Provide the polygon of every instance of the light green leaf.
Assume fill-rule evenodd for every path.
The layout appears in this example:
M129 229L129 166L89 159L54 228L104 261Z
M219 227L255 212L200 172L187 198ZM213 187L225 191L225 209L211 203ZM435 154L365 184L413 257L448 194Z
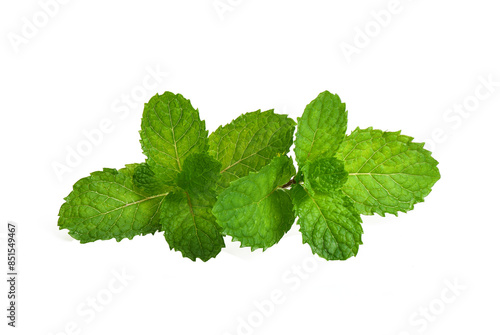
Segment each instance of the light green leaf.
M216 161L207 154L192 154L186 159L178 178L178 185L181 189L167 196L161 210L161 224L165 232L165 236L170 248L181 252L183 256L195 261L198 257L204 262L216 256L224 246L221 229L212 213L212 208L216 201L215 185L220 175L220 163Z
M141 143L144 153L147 157L147 163L160 180L167 184L171 184L179 173L186 157L191 154L204 152L207 148L207 139L208 133L205 129L205 122L200 120L199 112L193 108L189 100L185 99L182 95L166 92L162 95L156 95L145 105L140 133L141 137Z
M304 166L308 160L311 162L319 158L326 158L333 157L339 148L345 136L347 125L347 112L345 108L345 104L341 102L339 96L326 91L322 93L306 107L302 117L298 119L298 128L295 143L295 149L296 159L300 167Z
M307 163L303 168L305 184L306 188L314 195L317 192L327 194L334 193L344 185L348 178L348 174L344 167L344 162L333 157L329 158L318 159L311 163Z
M295 174L295 170L292 159L286 156L281 156L273 159L270 164L264 167L257 173L252 172L247 176L232 182L230 186L221 193L213 210L218 222L223 228L225 233L233 237L233 241L240 241L242 247L251 247L252 251L258 248L266 249L276 244L291 227L295 219L289 190L279 188L288 182Z
M424 197L430 193L432 187L440 178L438 162L432 158L431 153L423 148L424 144L412 142L413 138L402 135L398 132L385 132L370 128L362 130L358 128L351 135L347 136L339 152L339 157L345 161L345 167L349 174L348 180L342 189L354 202L356 208L361 214L370 215L377 213L382 216L388 213L397 215L398 212L406 212L413 209L415 204L424 201Z
M251 172L257 172L279 154L285 155L289 150L293 142L293 134L295 127L295 122L285 115L274 114L273 109L265 112L258 111L241 115L230 123L223 127L219 127L215 132L210 135L209 142L210 154L222 163L221 179L218 186L219 191L228 187L230 182L246 176Z
M161 228L159 221L159 208L168 193L165 189L164 193L154 194L148 192L134 184L133 176L137 163L120 170L108 169L92 173L89 177L83 178L75 184L71 193L65 198L66 202L60 208L58 226L62 229L68 229L71 236L83 243L92 242L98 240L106 240L114 238L119 241L125 238L131 239L137 235L144 235L154 233Z
M313 195L301 185L297 184L292 187L292 197L296 213L299 217L298 223L303 237L303 242L309 244L313 252L328 260L344 260L357 255L360 243L362 244L361 236L363 232L361 225L362 221L359 214L355 210L351 202L340 190L335 193L328 195L317 194Z

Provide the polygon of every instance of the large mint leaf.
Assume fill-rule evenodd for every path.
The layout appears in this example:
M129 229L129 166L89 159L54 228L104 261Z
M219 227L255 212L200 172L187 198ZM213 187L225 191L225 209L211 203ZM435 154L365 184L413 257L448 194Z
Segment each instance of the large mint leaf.
M264 112L258 111L244 114L223 127L219 127L215 132L210 135L209 142L210 154L222 163L221 178L218 187L219 190L227 188L230 182L246 176L251 172L257 172L279 154L283 155L289 152L290 147L293 142L293 135L296 123L285 115L276 114L271 110Z
M345 161L345 167L349 174L348 180L342 189L354 202L356 208L361 214L370 215L377 213L382 216L388 213L397 215L398 212L406 212L413 209L415 204L424 201L424 197L430 193L432 186L441 178L437 167L438 162L432 158L431 153L423 148L424 144L411 142L414 138L402 135L398 132L384 132L380 130L358 128L346 138L337 156Z
M223 228L225 233L233 237L233 241L240 241L242 247L251 247L252 251L258 248L266 249L276 244L291 227L295 219L292 202L290 196L290 191L279 187L285 184L296 174L292 159L286 156L281 156L273 159L270 164L264 167L257 173L252 172L247 176L232 182L230 186L221 193L213 210L218 222Z
M298 222L303 238L303 242L309 244L313 252L328 260L344 260L357 255L360 243L362 244L361 236L363 232L361 225L362 221L359 214L356 212L352 203L340 190L329 195L317 194L313 195L301 185L297 184L292 187L292 197L295 211L299 218Z
M182 95L166 92L162 95L155 95L145 106L142 121L140 134L142 147L145 155L148 157L146 161L152 170L164 183L169 184L173 182L180 171L186 157L191 154L204 152L207 147L207 139L208 133L205 129L205 122L200 120L199 114L198 110L194 109L189 100L185 99Z
M333 157L344 139L347 126L347 111L344 103L342 103L339 96L326 91L322 93L307 106L301 118L298 118L298 128L295 143L295 149L296 159L300 167L304 166L308 161L311 162L319 158L326 158Z
M170 248L181 252L183 256L195 261L197 257L204 261L216 256L224 246L221 229L212 213L212 208L216 201L215 185L220 176L220 163L216 161L207 154L193 154L186 159L178 178L177 184L181 189L167 196L161 210L161 224Z
M134 171L138 165L134 164L120 170L108 169L92 173L89 177L83 178L75 184L71 193L65 198L66 202L60 208L58 226L62 229L68 229L71 236L83 243L92 242L98 240L106 240L114 238L119 241L125 238L131 239L137 235L144 235L154 233L161 228L159 221L159 208L168 193L168 188L164 187L162 193L152 193L137 186L133 180Z

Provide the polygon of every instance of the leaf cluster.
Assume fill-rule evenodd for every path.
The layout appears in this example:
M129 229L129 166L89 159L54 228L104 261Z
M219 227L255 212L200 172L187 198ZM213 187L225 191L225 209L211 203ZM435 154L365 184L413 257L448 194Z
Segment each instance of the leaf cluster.
M181 95L168 92L155 96L145 105L140 132L142 149L147 158L144 163L127 165L122 170L104 169L78 181L60 209L58 227L68 229L71 236L83 243L114 238L118 241L136 236L163 232L170 248L181 252L184 257L206 261L216 256L225 246L223 236L229 235L243 247L265 250L274 245L290 230L297 217L304 243L309 244L313 253L328 260L344 260L357 255L363 234L361 215L394 214L411 210L428 195L440 176L436 161L421 143L414 143L412 138L395 132L358 128L346 136L348 113L339 96L325 91L309 104L297 122L272 110L244 114L209 135L197 109ZM288 153L293 143L298 171Z

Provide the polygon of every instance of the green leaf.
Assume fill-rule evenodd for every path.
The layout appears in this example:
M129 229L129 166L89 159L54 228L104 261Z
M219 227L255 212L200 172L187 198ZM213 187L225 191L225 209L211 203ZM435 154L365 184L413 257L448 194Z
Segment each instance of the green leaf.
M319 158L325 158L334 157L344 138L347 126L347 112L345 108L345 104L341 102L339 96L326 91L322 93L306 107L302 117L298 119L298 128L296 136L295 147L296 160L300 167L304 166L308 160L311 162Z
M216 256L224 246L221 229L212 213L212 208L216 201L215 185L220 175L221 164L206 154L193 154L186 159L181 172L178 177L178 185L181 189L167 196L161 210L161 224L165 232L165 236L170 248L181 252L183 256L195 261L198 257L204 262Z
M114 238L119 241L125 238L131 239L137 235L144 235L157 232L161 227L159 221L159 208L169 191L157 194L150 193L140 188L134 184L133 177L134 171L138 164L132 164L121 170L109 169L92 173L89 177L83 178L75 184L71 193L65 198L66 202L60 208L58 226L62 229L68 229L71 236L83 243L92 242L98 240L106 240Z
M271 110L264 112L258 111L244 114L223 127L219 127L215 132L210 135L209 142L210 154L222 163L221 179L218 186L219 191L228 187L230 182L246 176L251 172L257 172L279 154L284 155L288 153L293 141L293 135L296 123L285 115L276 114Z
M169 191L167 190L172 190L172 187L162 183L151 169L145 162L141 164L134 164L133 166L134 170L133 177L134 184L142 190L148 193L153 194L163 193Z
M344 185L348 178L348 174L344 167L344 162L332 157L333 158L327 158L315 160L314 162L306 164L303 169L305 176L305 187L313 194L317 192L325 194L329 194L339 189Z
M345 167L349 174L348 180L342 189L354 202L356 208L361 214L370 215L377 213L382 216L388 213L397 215L398 212L406 212L413 209L415 204L424 201L424 197L430 193L432 187L440 178L438 162L432 158L431 153L423 148L424 144L411 142L414 138L402 135L398 132L385 132L370 128L362 130L358 128L351 135L347 136L339 152L339 157L345 161Z
M270 164L264 167L257 173L252 172L247 176L232 182L230 186L221 193L213 210L218 222L223 228L225 233L233 237L233 241L240 241L242 247L251 247L252 251L258 248L266 249L276 244L291 227L295 219L289 191L279 187L286 184L295 173L292 159L286 156L281 156L273 159Z
M363 232L361 225L362 221L359 214L355 210L352 203L340 190L329 195L315 194L314 196L301 185L295 184L292 188L292 197L296 213L299 217L298 223L303 237L303 242L310 245L312 252L328 260L344 260L357 255L360 243L362 244L361 236Z
M207 148L207 139L208 133L205 129L205 122L200 120L199 112L193 108L189 100L185 99L182 95L166 92L162 95L156 95L145 105L140 133L141 137L141 143L144 153L147 157L147 163L160 180L167 184L171 184L179 173L186 157L191 154L204 152Z

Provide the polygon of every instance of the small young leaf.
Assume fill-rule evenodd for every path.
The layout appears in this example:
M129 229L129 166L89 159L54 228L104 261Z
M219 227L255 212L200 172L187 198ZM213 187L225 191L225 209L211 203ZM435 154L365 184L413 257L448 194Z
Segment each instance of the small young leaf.
M161 210L161 224L170 248L181 252L183 256L195 261L197 257L204 261L216 256L224 246L224 241L221 233L221 229L212 213L212 208L216 201L215 185L220 175L221 164L206 154L192 154L186 159L178 178L178 185L181 189L167 196Z
M232 182L230 186L221 193L213 210L218 222L223 228L225 233L233 237L233 241L240 241L242 247L251 247L252 251L258 248L266 249L276 244L291 227L295 219L289 190L281 189L280 186L285 185L295 173L292 159L286 156L281 156L273 159L270 164L264 167L257 173L252 172L247 176Z
M242 177L246 176L251 172L257 172L279 154L284 155L288 153L293 141L293 135L296 123L285 115L276 114L271 110L264 112L258 111L244 114L223 127L219 127L215 132L210 135L209 142L210 154L222 163L221 179L218 185L219 191L228 187L230 182Z
M167 191L172 189L172 187L165 184L157 178L155 174L151 169L145 162L141 164L134 164L133 168L134 168L133 178L134 184L142 190L148 193L154 194L163 193Z
M335 193L328 195L315 194L314 196L301 185L295 184L292 188L292 197L296 213L299 217L298 223L303 237L303 242L309 244L313 252L328 260L344 260L357 255L360 243L362 244L361 236L363 232L361 225L362 221L359 214L355 210L351 202L340 190Z
M120 170L108 169L92 173L89 177L83 178L75 184L71 193L65 198L66 202L60 208L58 226L62 229L68 229L71 236L83 243L92 242L98 240L106 240L114 238L119 241L125 238L131 239L137 235L144 235L154 233L160 229L159 218L159 208L168 193L165 187L164 193L149 193L135 185L133 179L134 170L138 166L134 164Z
M348 174L344 167L344 163L336 158L332 157L333 158L325 158L316 160L311 163L307 163L303 168L306 188L314 195L315 192L319 192L325 194L329 194L336 191L344 185L348 178Z
M298 128L296 136L295 147L296 160L300 167L304 166L307 161L311 162L319 158L325 158L334 157L344 138L347 126L347 112L345 108L345 104L341 102L339 96L326 91L322 93L306 107L302 117L298 119Z
M370 215L377 213L382 216L388 213L397 215L398 212L406 212L413 209L415 204L424 201L424 197L430 193L432 187L440 178L438 162L432 158L431 153L423 148L424 144L412 142L413 138L402 135L398 132L385 132L370 128L362 130L358 128L346 138L339 152L339 158L345 160L345 167L349 174L348 180L342 189L354 202L356 208L361 214Z
M166 92L162 95L156 95L145 105L140 132L141 138L141 143L144 153L147 157L147 163L160 180L167 184L172 184L180 171L186 157L191 154L204 152L207 148L207 139L208 133L205 129L205 122L200 120L199 114L198 110L194 109L189 101L179 94L176 95L170 92Z

